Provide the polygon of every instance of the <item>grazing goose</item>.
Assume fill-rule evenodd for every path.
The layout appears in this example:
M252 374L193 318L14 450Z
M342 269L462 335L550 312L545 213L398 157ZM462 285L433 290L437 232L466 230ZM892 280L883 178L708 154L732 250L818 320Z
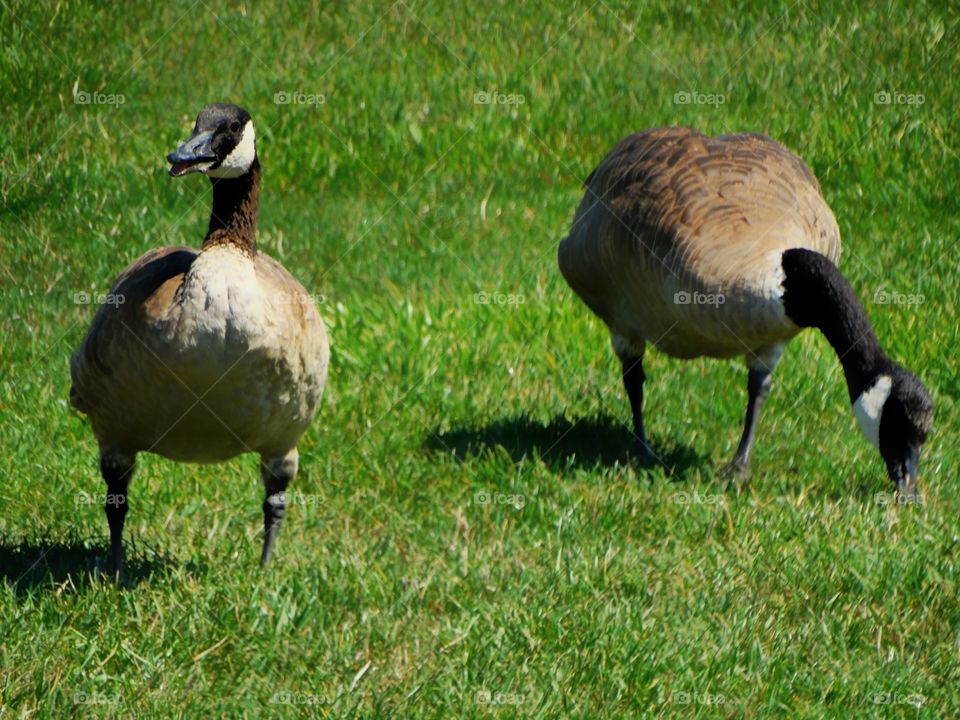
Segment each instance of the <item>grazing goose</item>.
M804 327L817 327L835 349L844 371L853 412L864 434L879 451L900 494L914 495L920 450L932 425L933 401L919 379L885 355L859 300L836 266L840 251L840 231L811 170L795 155L774 140L754 133L707 137L693 129L672 127L645 131L623 139L589 177L570 232L559 246L559 268L572 289L608 326L631 405L638 453L648 463L654 460L644 429L642 407L644 376L642 361L646 342L677 358L745 356L748 367L748 399L743 434L728 472L746 475L759 412L771 385L771 376L786 343Z
M168 156L173 178L199 172L211 177L213 204L207 235L199 251L186 247L153 248L122 271L71 363L73 405L87 414L100 447L100 469L107 486L106 513L110 530L113 571L123 576L122 532L127 508L127 491L138 452L151 452L179 461L205 463L222 461L245 452L258 452L266 497L263 507L265 531L261 560L268 563L285 510L285 489L298 470L298 440L316 412L326 380L329 351L325 326L306 290L277 262L257 250L255 239L261 176L253 124L246 110L231 104L209 104L199 113L191 137Z

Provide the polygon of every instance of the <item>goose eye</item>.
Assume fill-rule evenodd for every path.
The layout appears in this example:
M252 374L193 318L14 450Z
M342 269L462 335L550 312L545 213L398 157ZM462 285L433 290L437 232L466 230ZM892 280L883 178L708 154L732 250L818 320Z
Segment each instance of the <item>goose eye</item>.
M236 121L231 122L230 127L230 131L234 133L238 132L240 129L240 125L239 121L234 120Z

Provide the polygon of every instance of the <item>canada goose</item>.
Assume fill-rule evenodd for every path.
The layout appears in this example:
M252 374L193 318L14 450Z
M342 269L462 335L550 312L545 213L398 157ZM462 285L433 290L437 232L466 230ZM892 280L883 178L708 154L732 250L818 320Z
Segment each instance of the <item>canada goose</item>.
M199 172L210 177L214 197L208 232L199 251L186 247L153 248L122 271L96 315L86 337L71 359L71 403L87 414L100 447L100 469L107 486L106 513L110 530L113 571L119 577L123 572L122 532L127 508L127 490L138 452L151 452L179 461L205 463L222 461L245 452L258 452L266 497L263 507L265 530L261 561L268 563L286 509L285 489L298 470L298 440L316 412L326 380L329 351L325 326L308 292L277 262L257 250L255 239L261 176L251 115L236 105L216 103L201 109L190 138L168 155L173 178Z
M786 343L804 327L817 327L835 349L844 371L853 412L864 434L879 450L900 495L914 495L921 447L932 425L933 399L917 378L885 354L854 291L835 266L840 254L839 229L813 174L800 158L772 139L755 133L707 137L693 129L669 127L634 134L621 141L589 176L568 237L559 244L559 268L572 289L609 327L615 352L621 360L623 382L631 404L638 454L649 464L654 458L644 431L642 408L644 376L642 361L646 342L677 358L745 356L748 367L748 400L742 436L728 472L745 476L760 409L771 386L771 376Z

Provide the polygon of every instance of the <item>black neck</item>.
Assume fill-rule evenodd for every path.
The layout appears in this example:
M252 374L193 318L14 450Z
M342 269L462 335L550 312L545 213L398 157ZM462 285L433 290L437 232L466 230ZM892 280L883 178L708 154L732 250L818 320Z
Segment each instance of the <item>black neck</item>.
M213 204L207 236L203 244L204 248L217 244L231 243L239 246L252 253L256 253L256 227L260 189L260 168L258 159L254 159L249 171L242 176L235 178L210 178L213 188Z
M885 354L874 332L868 316L850 284L829 259L818 253L803 248L784 251L782 263L785 274L783 302L787 316L800 327L818 327L836 352L844 371L851 402L855 401L880 373L888 370L893 363Z

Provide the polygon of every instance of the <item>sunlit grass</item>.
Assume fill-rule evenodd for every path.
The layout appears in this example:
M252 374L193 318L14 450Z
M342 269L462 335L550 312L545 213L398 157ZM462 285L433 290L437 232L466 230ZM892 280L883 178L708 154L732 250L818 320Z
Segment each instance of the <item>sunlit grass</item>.
M2 502L0 521L0 717L901 717L944 718L960 712L957 496L958 299L957 16L943 6L889 3L873 11L838 2L713 5L446 3L406 1L312 9L214 3L93 7L84 3L2 4L0 59L6 81L0 134L0 377ZM841 267L861 295L888 352L923 378L937 401L936 426L922 463L925 506L893 509L882 460L856 430L836 358L823 338L805 333L788 347L762 418L749 490L729 493L716 472L736 447L746 397L743 364L648 355L648 430L673 470L635 471L628 462L629 411L605 330L560 279L554 257L591 169L617 140L634 129L688 123L710 133L762 130L799 152L818 175L845 238ZM318 296L333 342L330 382L319 417L303 439L296 493L269 573L258 569L261 490L253 456L214 466L187 466L144 455L132 488L126 534L134 585L121 592L100 580L107 537L93 435L68 402L68 359L95 312L78 294L105 292L121 267L152 246L200 243L210 205L206 180L167 178L164 156L187 133L200 106L216 99L241 103L255 118L264 173L259 242ZM883 292L924 297L921 304L880 304ZM878 93L902 93L903 102L878 103Z

